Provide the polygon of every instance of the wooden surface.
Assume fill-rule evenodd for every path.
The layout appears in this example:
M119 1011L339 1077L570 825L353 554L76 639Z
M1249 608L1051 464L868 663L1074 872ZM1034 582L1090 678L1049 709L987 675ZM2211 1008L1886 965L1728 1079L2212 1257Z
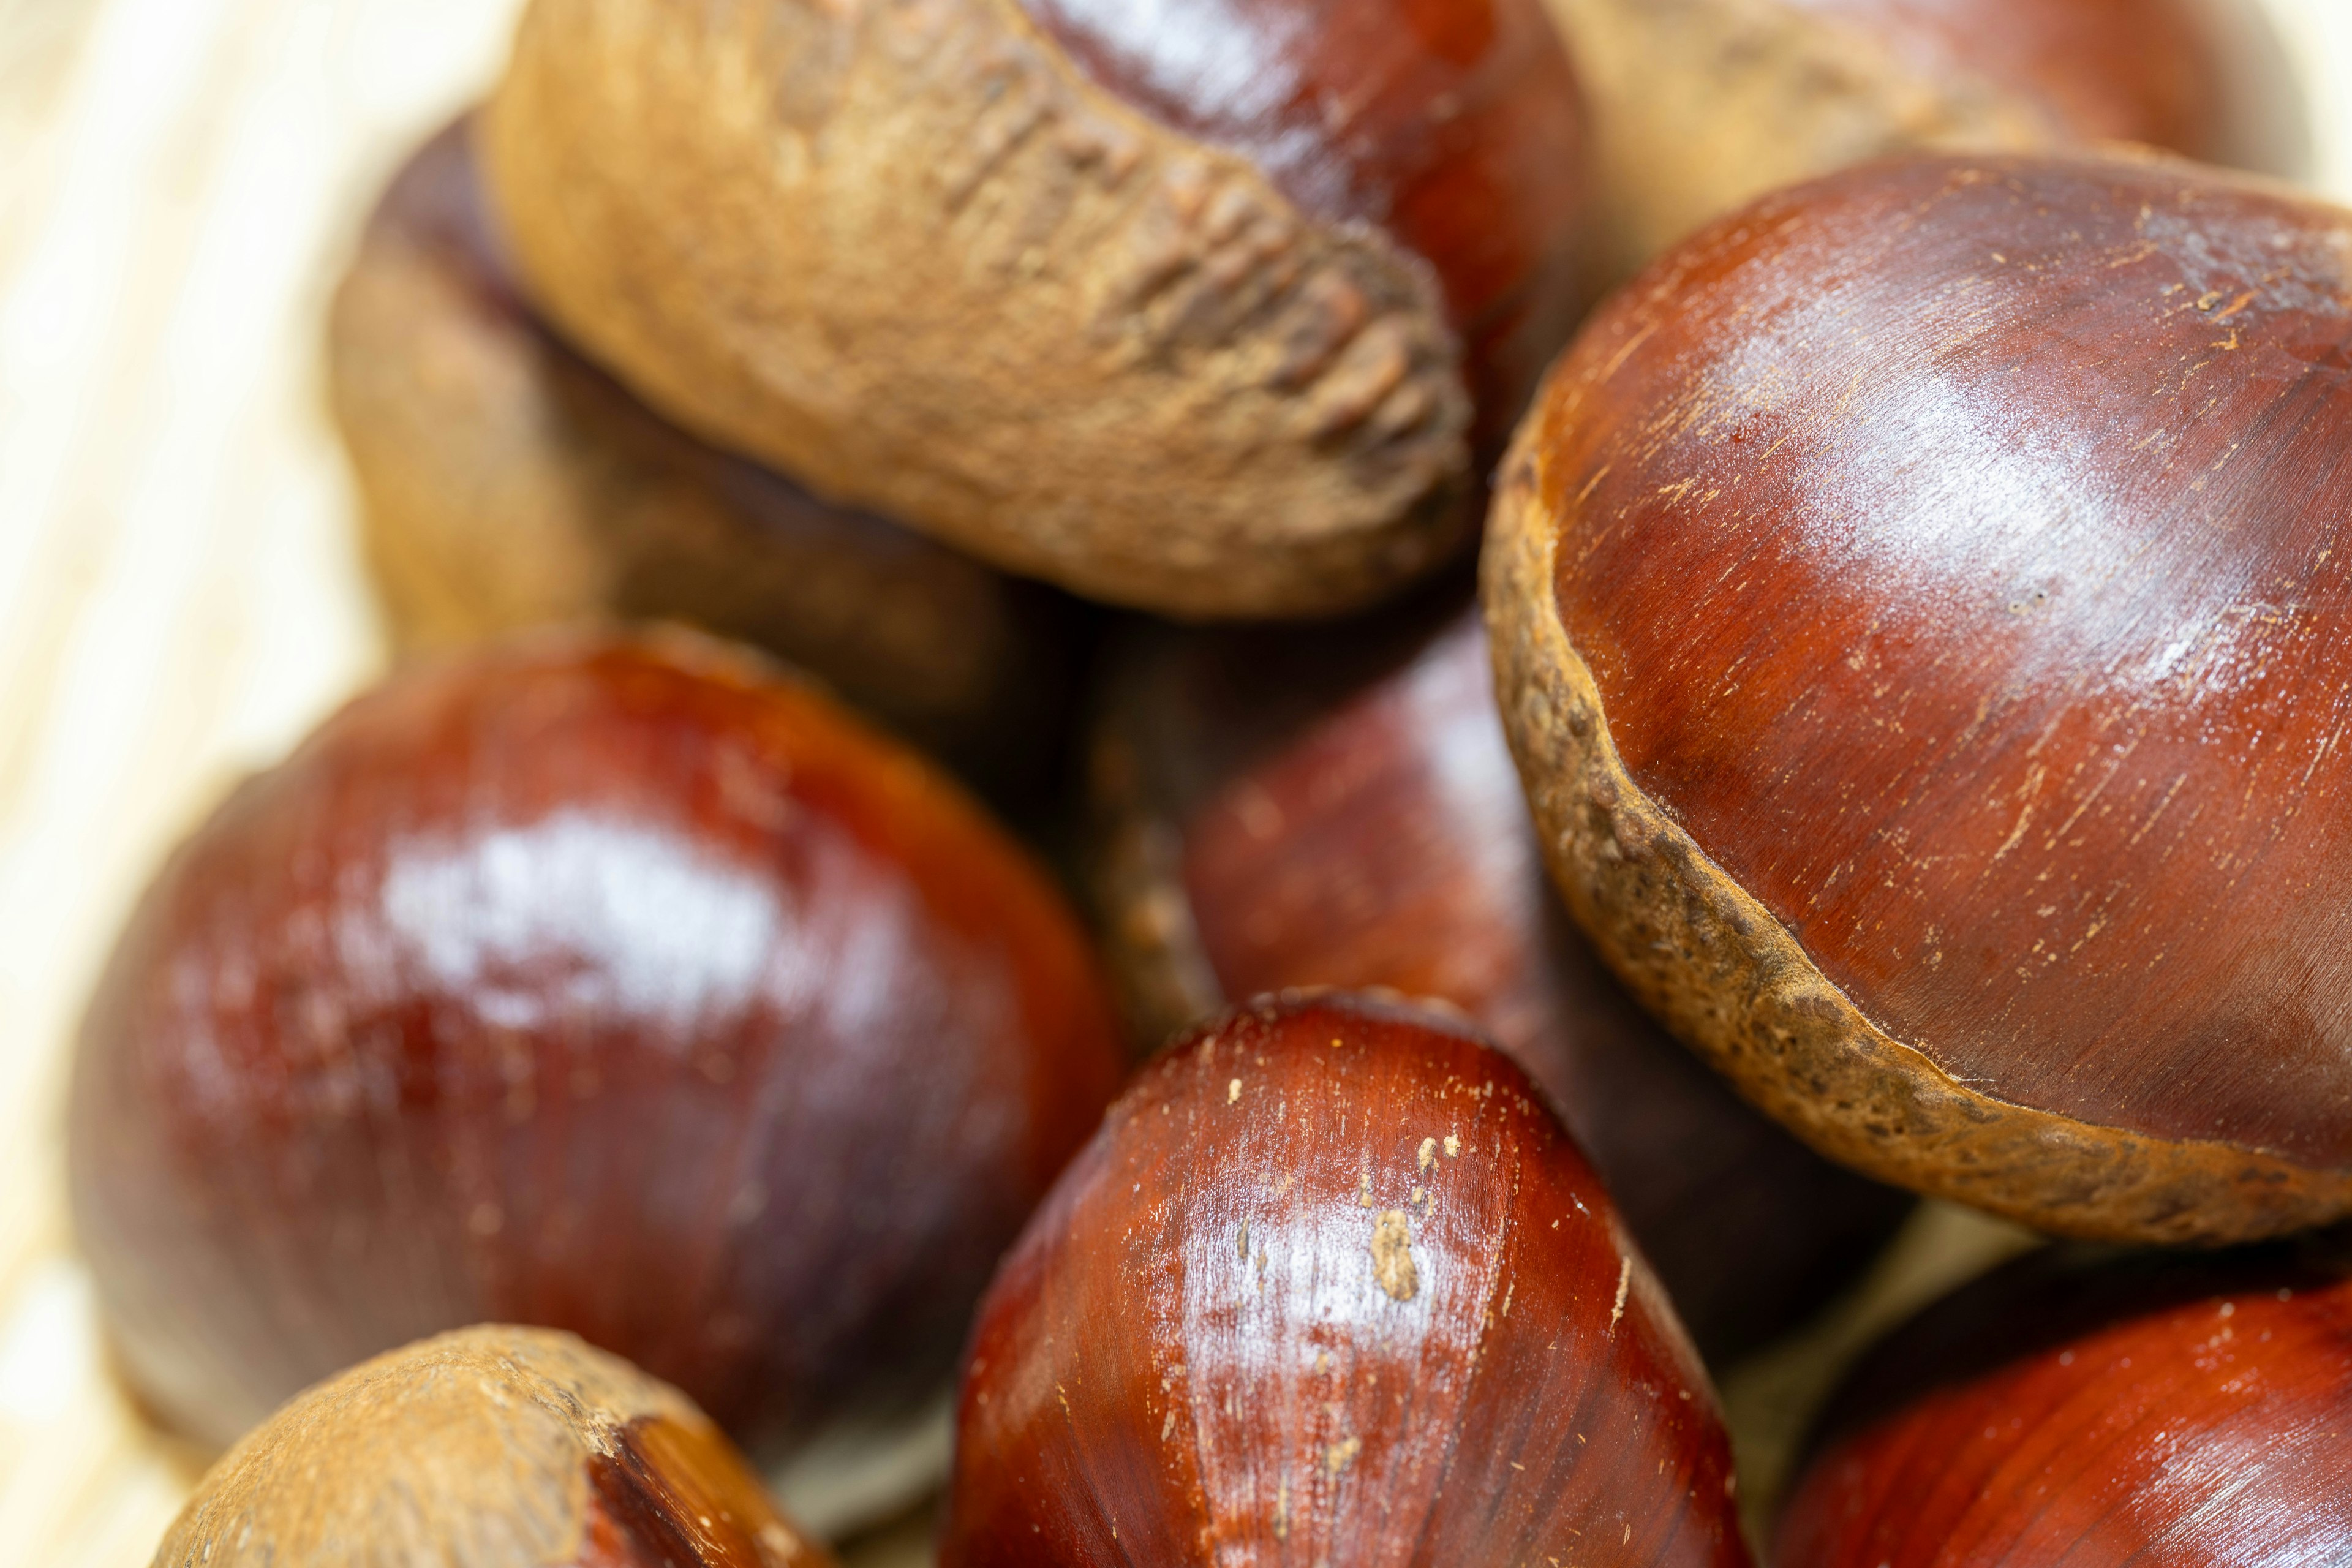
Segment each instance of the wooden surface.
M116 922L159 856L239 773L268 762L382 663L381 642L352 548L351 490L321 410L318 348L322 305L360 217L397 156L494 71L518 0L0 0L0 1567L127 1568L145 1561L194 1474L194 1460L143 1427L108 1379L61 1210L58 1111L72 1023ZM1824 1365L1887 1317L2016 1244L2009 1232L1935 1210L1904 1241L1868 1295L1727 1381L1754 1489L1763 1489ZM2352 83L2352 0L2274 0L2313 84L2324 186L2352 196L2352 105L2340 84Z

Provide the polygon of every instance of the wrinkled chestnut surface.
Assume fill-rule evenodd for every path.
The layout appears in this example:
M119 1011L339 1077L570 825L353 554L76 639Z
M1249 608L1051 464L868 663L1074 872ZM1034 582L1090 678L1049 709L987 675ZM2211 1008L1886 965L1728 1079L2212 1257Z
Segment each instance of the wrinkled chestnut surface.
M1382 226L1434 268L1465 347L1489 451L1498 447L1549 361L1566 341L1591 291L1586 201L1589 186L1579 84L1540 0L1188 0L1144 8L1113 0L1020 0L1024 9L1091 78L1143 112L1191 138L1247 154L1301 210L1326 220Z
M1832 1410L1822 1447L1779 1527L1777 1562L1788 1568L2071 1565L2314 1564L2344 1561L2352 1542L2352 1250L2340 1239L2213 1260L2109 1257L2073 1247L2026 1259L1958 1293L1897 1333L1864 1363Z
M1583 308L1584 139L1574 76L1536 0L1289 0L1124 9L1076 0L940 0L919 5L776 0L712 12L640 0L533 0L485 123L485 175L532 298L573 342L681 425L1002 566L1102 600L1186 618L1294 618L1361 608L1440 566L1474 533L1484 475L1525 392Z
M1733 1512L1728 1450L1703 1372L1591 1173L1526 1076L1492 1047L1425 1013L1330 994L1255 1005L1210 1027L1144 1070L1033 1222L985 1298L968 1363L942 1564L953 1568L995 1564L1339 1563L1745 1563Z
M411 649L445 649L526 626L592 619L684 619L757 644L815 675L857 706L941 756L1002 799L1026 800L1053 769L1055 731L1066 715L1075 628L1067 604L871 515L822 502L778 473L721 453L669 425L559 340L526 305L483 206L467 118L444 130L399 172L372 217L331 315L329 360L337 419L362 489L369 560L398 640Z
M832 1568L833 1559L782 1515L729 1441L678 1392L564 1334L493 1325L459 1331L378 1357L298 1396L207 1473L156 1552L154 1568L335 1568L400 1562L476 1568L548 1564L570 1568Z
M227 1437L305 1383L387 1345L486 1317L567 1328L681 1386L758 1454L781 1451L837 1415L887 1411L945 1374L992 1265L1116 1089L1121 1048L1088 952L1064 906L1034 867L942 776L812 691L698 638L541 637L406 674L345 708L280 766L246 784L173 857L122 935L86 1021L70 1106L72 1205L111 1331L135 1384L171 1419L205 1437Z
M1885 1173L2090 1234L2223 1238L2309 1224L2352 1207L2352 921L2338 892L2352 865L2341 628L2352 601L2342 531L2352 510L2352 216L2189 165L2151 161L1920 159L1878 165L1770 198L1665 259L1593 321L1524 426L1489 554L1489 592L1516 742L1572 903L1639 990L1768 1101L1777 1098ZM1819 1034L1872 1045L1901 1094L1841 1077L1859 1058ZM1820 980L1767 952L1785 931Z
M1906 1196L1843 1173L1748 1107L1628 998L1573 927L1551 889L1495 708L1485 633L1475 610L1452 590L1367 621L1310 631L1139 632L1123 647L1093 750L1097 892L1118 964L1154 1041L1238 998L1306 985L1378 989L1446 1000L1468 1011L1532 1077L1593 1163L1696 1342L1717 1365L1782 1331L1853 1276L1910 1207Z

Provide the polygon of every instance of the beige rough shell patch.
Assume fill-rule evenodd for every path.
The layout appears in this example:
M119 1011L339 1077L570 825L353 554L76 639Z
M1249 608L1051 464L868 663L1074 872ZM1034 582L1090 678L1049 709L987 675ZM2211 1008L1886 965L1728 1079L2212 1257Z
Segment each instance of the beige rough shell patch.
M1377 1216L1370 1245L1375 1278L1385 1293L1398 1302L1410 1301L1418 1292L1417 1270L1411 1253L1410 1216L1403 1210L1382 1210Z

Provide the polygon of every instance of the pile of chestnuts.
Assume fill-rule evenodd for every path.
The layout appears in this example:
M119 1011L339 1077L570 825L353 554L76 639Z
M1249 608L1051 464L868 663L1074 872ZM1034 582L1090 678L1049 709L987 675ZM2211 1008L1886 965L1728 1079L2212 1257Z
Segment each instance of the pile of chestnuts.
M69 1104L70 1198L116 1366L148 1413L222 1455L156 1553L158 1565L1349 1565L2306 1564L2352 1555L2352 217L2292 188L2302 131L2275 39L2225 0L530 0L505 79L392 179L331 310L329 377L400 668L224 802L163 867L131 916L85 1017ZM1922 1193L2063 1237L1944 1300L1839 1374L1785 1497L1744 1489L1714 1378L1855 1290Z

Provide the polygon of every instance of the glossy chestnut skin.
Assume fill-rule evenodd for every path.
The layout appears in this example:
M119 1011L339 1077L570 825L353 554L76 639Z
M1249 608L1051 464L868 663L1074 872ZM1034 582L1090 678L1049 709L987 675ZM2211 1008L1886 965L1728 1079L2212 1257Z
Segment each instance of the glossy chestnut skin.
M2204 160L2285 176L2299 174L2311 151L2300 90L2284 48L2260 0L1549 0L1578 60L1595 121L1601 235L1612 277L1622 278L1706 222L1769 191L1877 157L1926 150L2034 152L2112 141L2140 142Z
M532 0L486 127L488 180L531 295L572 340L680 424L998 564L1106 601L1192 619L1322 616L1369 604L1450 559L1475 531L1480 481L1527 395L1587 302L1585 140L1575 74L1539 0L1185 0L1145 9L1088 0L929 0L919 6L765 0L740 16L627 1Z
M958 769L1001 802L1025 805L1055 770L1079 629L1066 600L1001 574L877 517L822 501L781 474L718 451L667 423L562 342L525 303L482 201L468 115L441 132L397 173L370 219L331 313L329 367L336 418L362 496L366 555L396 643L412 653L454 648L525 626L597 620L685 620L774 652Z
M147 892L119 942L84 1024L69 1113L72 1209L114 1342L136 1388L174 1425L225 1440L308 1381L388 1345L485 1317L568 1329L679 1385L764 1461L846 1422L886 1421L944 1380L993 1261L1113 1094L1123 1061L1113 1016L1080 931L1042 873L940 773L806 687L721 644L677 636L530 637L403 675L347 706L282 764L246 784L180 849Z
M304 1393L246 1438L205 1477L155 1554L154 1568L341 1568L398 1562L481 1568L835 1568L834 1559L780 1512L727 1438L684 1395L565 1334L492 1325L463 1330L385 1354Z
M1675 253L1595 319L1524 426L1494 518L1486 584L1508 723L1568 903L1642 999L1818 1146L1884 1177L2085 1237L2212 1242L2272 1235L2352 1213L2352 930L2337 891L2352 870L2352 759L2344 756L2338 625L2352 606L2343 530L2352 511L2352 216L2269 186L2163 160L1924 158L1880 164L1772 197Z
M2313 1564L2343 1561L2352 1540L2352 1250L2340 1239L2210 1260L2102 1256L2096 1248L2062 1247L2022 1260L1933 1308L1874 1352L1837 1400L1816 1455L1779 1526L1776 1562L1787 1568L1914 1568L1965 1563L1983 1568Z
M1428 1012L1327 994L1255 1003L1172 1049L1136 1079L1007 1258L982 1305L967 1366L941 1565L1254 1563L1447 1564L1747 1563L1735 1519L1727 1444L1697 1361L1585 1162L1523 1073L1474 1035Z
M1910 1209L1908 1196L1844 1173L1738 1100L1718 1078L1650 1020L1601 965L1552 893L1495 706L1485 632L1475 607L1453 588L1359 623L1305 631L1137 632L1120 650L1092 750L1096 892L1115 968L1153 1041L1244 997L1297 987L1334 986L1441 998L1465 1009L1530 1075L1594 1164L1695 1341L1717 1367L1790 1327L1856 1274Z

